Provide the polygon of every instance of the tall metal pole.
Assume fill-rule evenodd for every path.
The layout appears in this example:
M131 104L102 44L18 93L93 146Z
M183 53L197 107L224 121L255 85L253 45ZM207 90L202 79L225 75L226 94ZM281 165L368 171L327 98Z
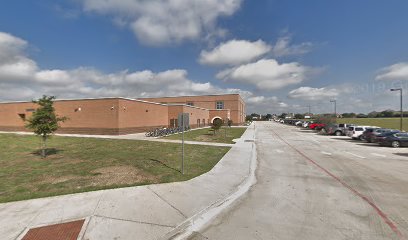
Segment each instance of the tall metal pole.
M337 113L336 104L336 100L331 100L329 101L334 103L334 114L337 119Z
M403 93L403 89L401 88L393 88L395 89L390 89L390 91L400 91L400 129L402 132L403 128L403 108L402 104L403 106L403 101L402 97Z
M308 105L309 111L308 112L309 117L311 113L311 105Z
M401 87L400 94L400 128L401 132L403 129L403 108L402 104L403 106L403 101L402 99L403 91Z
M182 114L182 173L184 176L184 131L185 127L184 122L184 111Z

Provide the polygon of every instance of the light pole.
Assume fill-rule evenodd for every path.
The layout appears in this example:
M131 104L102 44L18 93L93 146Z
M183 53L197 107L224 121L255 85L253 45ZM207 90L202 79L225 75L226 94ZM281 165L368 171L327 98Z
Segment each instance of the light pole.
M334 114L337 119L337 115L336 104L336 100L334 99L329 101L334 103Z
M403 128L403 110L402 103L403 105L402 94L403 93L402 88L392 88L394 89L390 89L390 91L400 91L400 129L402 132Z

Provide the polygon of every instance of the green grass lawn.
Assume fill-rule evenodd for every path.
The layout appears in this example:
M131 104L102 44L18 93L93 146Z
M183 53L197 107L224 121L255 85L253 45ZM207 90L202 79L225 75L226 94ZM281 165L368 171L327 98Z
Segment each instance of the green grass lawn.
M190 141L212 142L223 143L235 143L231 140L235 139L240 138L242 135L246 130L246 128L242 127L222 127L215 135L214 132L210 129L212 128L206 128L202 129L192 130L189 131L184 133L184 139ZM168 139L179 140L183 139L181 134L177 134L165 137L164 138Z
M399 129L400 127L400 118L339 118L338 120L337 118L337 123L347 123L359 125L376 126L386 128ZM403 129L408 132L408 119L404 118L403 121Z
M142 141L63 137L53 136L48 143L49 155L44 159L40 158L38 148L41 140L35 136L25 136L10 134L0 134L0 202L4 202L88 191L102 189L187 180L209 171L226 153L231 148L196 145L185 145L185 175L180 174L181 156L181 144Z

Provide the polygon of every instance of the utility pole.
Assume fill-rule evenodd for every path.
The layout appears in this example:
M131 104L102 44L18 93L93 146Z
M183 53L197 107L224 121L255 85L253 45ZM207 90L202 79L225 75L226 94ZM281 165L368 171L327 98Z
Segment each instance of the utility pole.
M337 119L337 115L336 104L336 100L334 99L329 101L334 103L334 114Z
M184 134L185 126L184 121L185 123L184 116L184 111L182 114L182 119L181 117L182 121L182 173L184 176Z
M311 111L311 105L308 105L308 114L310 117Z
M392 88L394 89L390 89L390 91L400 91L400 131L404 130L403 129L403 100L402 98L403 92L402 88Z

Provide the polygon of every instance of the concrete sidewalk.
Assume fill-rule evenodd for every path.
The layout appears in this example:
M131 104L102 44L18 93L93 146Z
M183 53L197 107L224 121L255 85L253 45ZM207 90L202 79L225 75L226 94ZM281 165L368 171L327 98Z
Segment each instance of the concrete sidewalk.
M21 239L30 228L82 219L86 220L78 239L93 239L97 240L112 239L167 239L177 234L193 224L198 219L214 208L218 208L224 203L244 193L250 186L248 179L254 176L254 168L256 161L255 146L253 141L255 134L255 125L251 125L233 147L213 169L207 173L185 182L181 182L106 190L15 202L0 204L0 239Z
M136 134L118 135L96 135L74 134L54 134L57 136L75 137L84 138L92 138L113 139L139 140L150 141L160 142L181 143L181 140L177 140L167 139L152 137L147 137L146 138L145 133L134 133ZM218 146L224 146L231 147L235 144L221 143L212 142L190 141L184 141L186 145L187 144L199 145ZM25 135L35 135L31 132L8 132L0 131L0 133L7 133ZM196 129L195 129L191 131L198 130Z

